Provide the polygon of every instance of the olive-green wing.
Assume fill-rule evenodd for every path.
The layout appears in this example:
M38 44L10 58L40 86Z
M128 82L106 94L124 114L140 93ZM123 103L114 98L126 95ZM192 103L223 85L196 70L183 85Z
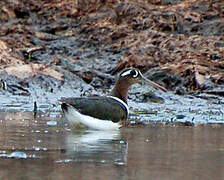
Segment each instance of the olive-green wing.
M72 106L76 109L81 113L85 115L91 116L99 119L106 120L110 120L114 122L118 122L121 120L127 119L128 111L124 105L118 101L112 98L108 97L90 97L86 98L64 98L63 97L62 102L68 104Z

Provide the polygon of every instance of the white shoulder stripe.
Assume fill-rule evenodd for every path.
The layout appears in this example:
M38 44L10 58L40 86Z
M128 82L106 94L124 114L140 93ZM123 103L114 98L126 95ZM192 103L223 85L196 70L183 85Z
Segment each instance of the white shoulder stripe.
M129 108L127 104L122 100L116 97L112 96L106 96L113 99L117 101L125 107L127 114L127 118L129 114Z

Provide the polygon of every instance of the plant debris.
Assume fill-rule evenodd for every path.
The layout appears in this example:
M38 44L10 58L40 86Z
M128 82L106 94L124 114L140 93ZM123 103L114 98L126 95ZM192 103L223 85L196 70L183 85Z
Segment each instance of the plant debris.
M0 67L1 75L4 70L9 75L13 75L22 79L29 77L35 77L37 73L53 77L58 80L63 80L65 71L71 72L84 79L86 83L92 84L96 87L100 87L102 83L91 76L87 76L86 72L91 70L84 65L89 63L92 71L88 74L94 74L96 70L105 74L114 74L126 67L131 66L137 67L144 72L155 71L155 73L166 72L156 80L169 89L176 91L181 94L185 94L179 89L175 89L182 87L186 92L210 90L219 86L223 87L224 79L224 2L219 0L215 1L205 0L183 0L177 1L151 0L125 1L111 0L107 1L93 0L68 0L64 1L54 0L43 1L37 0L15 0L11 1L7 0L2 0L0 3L1 8L0 13ZM115 61L111 65L111 60L97 61L97 56L106 52L117 55ZM71 39L67 45L59 41L68 38L76 37L75 41L78 45L80 49L76 51ZM97 55L94 53L82 57L87 48L95 48ZM70 62L66 66L62 66L62 59L66 59ZM49 60L59 58L58 63L49 63ZM71 64L75 66L72 71L69 69ZM172 78L177 79L176 83L172 83ZM90 58L95 60L88 63ZM76 70L77 67L84 68Z

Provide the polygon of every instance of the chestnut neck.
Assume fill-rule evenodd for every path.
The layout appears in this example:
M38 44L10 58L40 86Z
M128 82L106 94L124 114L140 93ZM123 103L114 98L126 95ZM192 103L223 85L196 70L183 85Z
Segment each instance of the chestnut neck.
M120 99L126 103L127 105L128 92L129 88L131 85L128 81L124 81L118 80L117 81L114 87L111 92L111 95Z

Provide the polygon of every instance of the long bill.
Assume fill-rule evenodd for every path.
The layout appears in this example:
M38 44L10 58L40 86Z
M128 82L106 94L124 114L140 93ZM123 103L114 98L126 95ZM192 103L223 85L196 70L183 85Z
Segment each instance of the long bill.
M160 85L148 79L142 75L142 80L146 81L148 84L155 88L157 88L165 92L167 92L167 89Z

